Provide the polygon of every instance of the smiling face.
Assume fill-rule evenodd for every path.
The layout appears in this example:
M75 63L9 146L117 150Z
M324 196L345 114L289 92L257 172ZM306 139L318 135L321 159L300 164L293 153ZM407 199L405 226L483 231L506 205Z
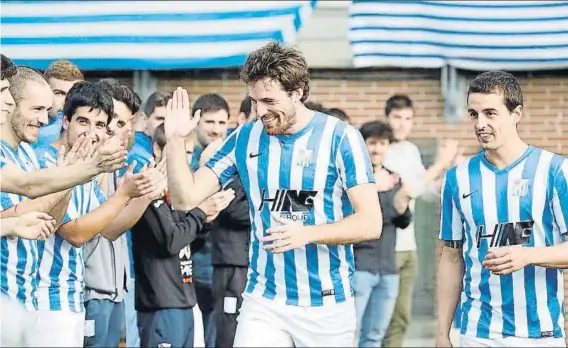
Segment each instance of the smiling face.
M29 143L34 143L37 139L40 127L48 123L48 110L52 107L53 99L53 94L47 83L43 82L30 81L26 83L21 92L21 96L10 118L11 128L18 142L23 141Z
M77 108L71 119L65 117L63 127L67 140L67 146L71 149L75 142L81 135L84 135L92 141L92 143L99 143L103 138L107 131L107 124L108 118L107 114L99 109L94 109L87 106L82 106Z
M303 94L301 89L289 93L283 89L282 85L277 81L266 78L265 79L253 82L248 86L248 90L252 103L252 108L255 112L257 116L263 123L265 131L268 135L275 135L286 134L296 122L296 110L294 104L294 99L299 100Z
M132 123L134 115L133 115L131 110L127 107L125 103L117 100L113 99L114 112L115 114L113 118L108 126L108 130L111 135L118 135L122 139L127 139L129 146L126 147L129 149L133 143L133 136L134 136L132 131L133 127ZM128 140L126 137L129 135Z
M481 147L486 150L497 150L511 139L517 136L517 125L522 115L522 106L519 106L510 112L505 104L505 100L502 93L471 93L468 98L468 113L473 124L476 137Z
M212 111L202 114L197 130L198 141L202 146L206 146L215 141L219 139L223 139L227 132L229 115L226 110L222 109L220 110Z

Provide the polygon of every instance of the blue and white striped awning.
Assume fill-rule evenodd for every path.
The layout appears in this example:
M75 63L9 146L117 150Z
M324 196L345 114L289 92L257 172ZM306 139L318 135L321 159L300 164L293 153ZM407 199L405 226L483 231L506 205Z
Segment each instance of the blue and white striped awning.
M517 70L568 69L568 1L360 1L354 0L350 9L349 38L354 56L354 67L392 67L437 68L447 65L469 70L490 70L494 69Z
M1 39L2 53L10 57L18 64L23 64L42 69L55 59L69 59L85 70L100 69L125 69L129 70L203 68L240 66L250 52L273 40L289 44L293 43L304 19L311 14L316 1L3 1L1 11Z

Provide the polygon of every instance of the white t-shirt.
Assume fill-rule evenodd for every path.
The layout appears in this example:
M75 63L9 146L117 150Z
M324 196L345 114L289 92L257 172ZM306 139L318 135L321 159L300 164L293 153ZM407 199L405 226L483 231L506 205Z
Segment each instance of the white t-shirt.
M422 184L422 179L426 171L426 169L422 161L419 149L415 144L409 141L402 141L391 144L385 155L383 162L384 167L398 174L403 182L410 185L413 191L419 196L431 198L437 197L438 193L436 192L435 185L426 186ZM396 251L417 251L415 235L414 218L407 228L403 229L397 229ZM415 204L415 200L412 200L409 205L411 211L414 215Z

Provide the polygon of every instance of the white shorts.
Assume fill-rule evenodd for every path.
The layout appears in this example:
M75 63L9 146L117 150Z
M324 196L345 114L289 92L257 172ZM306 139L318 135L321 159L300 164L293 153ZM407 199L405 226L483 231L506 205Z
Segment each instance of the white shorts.
M352 347L355 338L356 318L355 307L353 299L332 306L310 307L292 306L272 301L266 298L244 293L242 305L237 319L238 323L234 343L234 347Z
M83 347L85 319L85 312L53 311L37 311L37 321L35 333L31 346L40 347Z
M28 311L24 305L3 295L0 298L0 347L21 347L34 346L27 341L34 335L37 319L35 311Z
M564 338L553 338L555 337L537 339L514 337L504 337L493 339L485 339L461 335L460 338L460 347L566 347L566 342Z

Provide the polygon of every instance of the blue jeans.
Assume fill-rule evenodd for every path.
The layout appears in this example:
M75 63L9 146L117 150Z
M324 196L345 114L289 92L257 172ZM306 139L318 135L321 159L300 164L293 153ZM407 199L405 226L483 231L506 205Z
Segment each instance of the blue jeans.
M126 338L126 347L140 347L140 341L137 322L137 316L135 308L135 295L134 297L135 282L133 278L129 279L129 290L124 301L125 309L125 316Z
M355 302L357 318L357 330L356 334L359 338L359 347L382 347L382 342L394 311L398 292L399 282L399 274L392 274L384 275L374 274L364 271L356 271L354 278Z
M138 321L141 343L140 347L194 347L194 323L193 308L187 309L165 309L152 312L138 312Z
M85 327L90 326L94 326L94 332L86 333L90 336L84 336L84 347L118 347L120 342L124 306L124 302L113 302L109 300L92 299L85 303L86 312L85 317Z

